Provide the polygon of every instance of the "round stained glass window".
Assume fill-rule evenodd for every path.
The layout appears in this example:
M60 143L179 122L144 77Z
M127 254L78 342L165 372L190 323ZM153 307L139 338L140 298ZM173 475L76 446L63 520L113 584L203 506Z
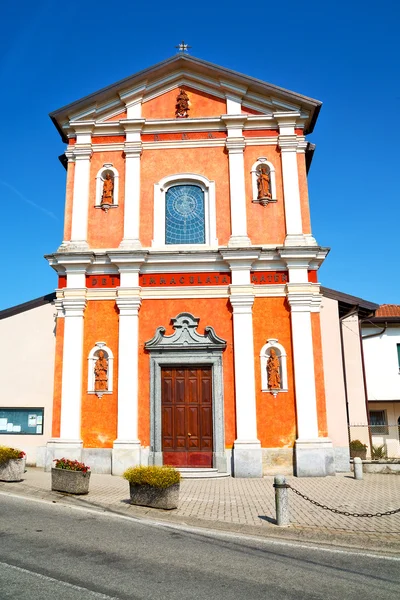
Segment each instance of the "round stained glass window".
M178 185L169 188L166 194L166 234L165 236L166 244L205 244L205 225L204 192L200 187L195 185Z

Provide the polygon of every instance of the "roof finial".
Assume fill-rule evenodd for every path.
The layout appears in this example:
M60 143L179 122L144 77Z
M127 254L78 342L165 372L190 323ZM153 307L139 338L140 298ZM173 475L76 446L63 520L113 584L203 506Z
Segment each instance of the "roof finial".
M191 47L182 40L182 41L178 46L174 47L177 48L179 52L180 53L185 54L183 53L188 52L188 49L191 48Z

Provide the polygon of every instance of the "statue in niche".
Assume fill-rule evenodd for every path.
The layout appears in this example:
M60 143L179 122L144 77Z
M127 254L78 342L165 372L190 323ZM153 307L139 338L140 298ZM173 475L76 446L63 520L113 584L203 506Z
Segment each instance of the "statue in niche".
M103 350L100 350L98 354L98 358L95 363L94 369L95 379L95 391L108 391L108 359L106 358Z
M175 114L176 118L186 118L189 116L188 113L190 109L189 108L189 98L185 91L182 89L180 89L180 93L177 97L176 104L176 109Z
M113 193L114 185L113 181L109 172L107 172L106 176L103 183L103 189L101 201L101 205L112 205L113 203Z
M280 389L281 387L280 362L279 358L276 353L276 350L272 348L270 351L270 355L267 362L268 387L270 390L276 389Z
M257 186L258 194L257 199L260 200L266 199L271 200L272 198L270 182L269 170L267 165L262 164L259 169L259 173L257 177Z

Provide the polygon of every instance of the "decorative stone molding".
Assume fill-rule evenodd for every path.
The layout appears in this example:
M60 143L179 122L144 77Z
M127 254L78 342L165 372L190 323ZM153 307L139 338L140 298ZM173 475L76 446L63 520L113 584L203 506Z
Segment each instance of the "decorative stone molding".
M269 392L275 396L279 393L288 391L287 364L287 355L283 346L278 343L278 339L270 338L265 345L261 349L260 354L261 384L262 392ZM267 364L271 349L274 349L280 361L281 388L277 389L270 389L268 386L268 381Z
M218 349L222 351L226 346L226 342L217 336L213 328L209 326L205 328L205 335L199 334L196 330L200 320L199 318L194 317L189 313L182 312L175 318L171 320L175 333L169 336L165 336L165 327L158 327L153 338L145 343L145 350L161 350L166 351L171 350L175 351L180 349L189 350L197 350Z
M95 343L95 346L91 350L88 357L88 394L96 394L100 399L105 394L111 394L113 391L113 364L114 358L111 349L107 347L106 343L100 341ZM103 352L108 362L108 368L107 372L108 382L107 390L95 390L95 375L94 371L96 362L99 357L100 350Z

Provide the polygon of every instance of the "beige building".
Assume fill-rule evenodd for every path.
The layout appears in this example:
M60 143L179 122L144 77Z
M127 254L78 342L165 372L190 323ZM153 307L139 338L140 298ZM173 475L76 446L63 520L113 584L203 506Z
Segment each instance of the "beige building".
M0 337L2 341L0 349L2 399L0 406L0 444L19 448L27 452L27 464L36 464L40 466L44 464L44 455L47 441L51 438L55 343L55 294L48 295L8 309L0 311Z

